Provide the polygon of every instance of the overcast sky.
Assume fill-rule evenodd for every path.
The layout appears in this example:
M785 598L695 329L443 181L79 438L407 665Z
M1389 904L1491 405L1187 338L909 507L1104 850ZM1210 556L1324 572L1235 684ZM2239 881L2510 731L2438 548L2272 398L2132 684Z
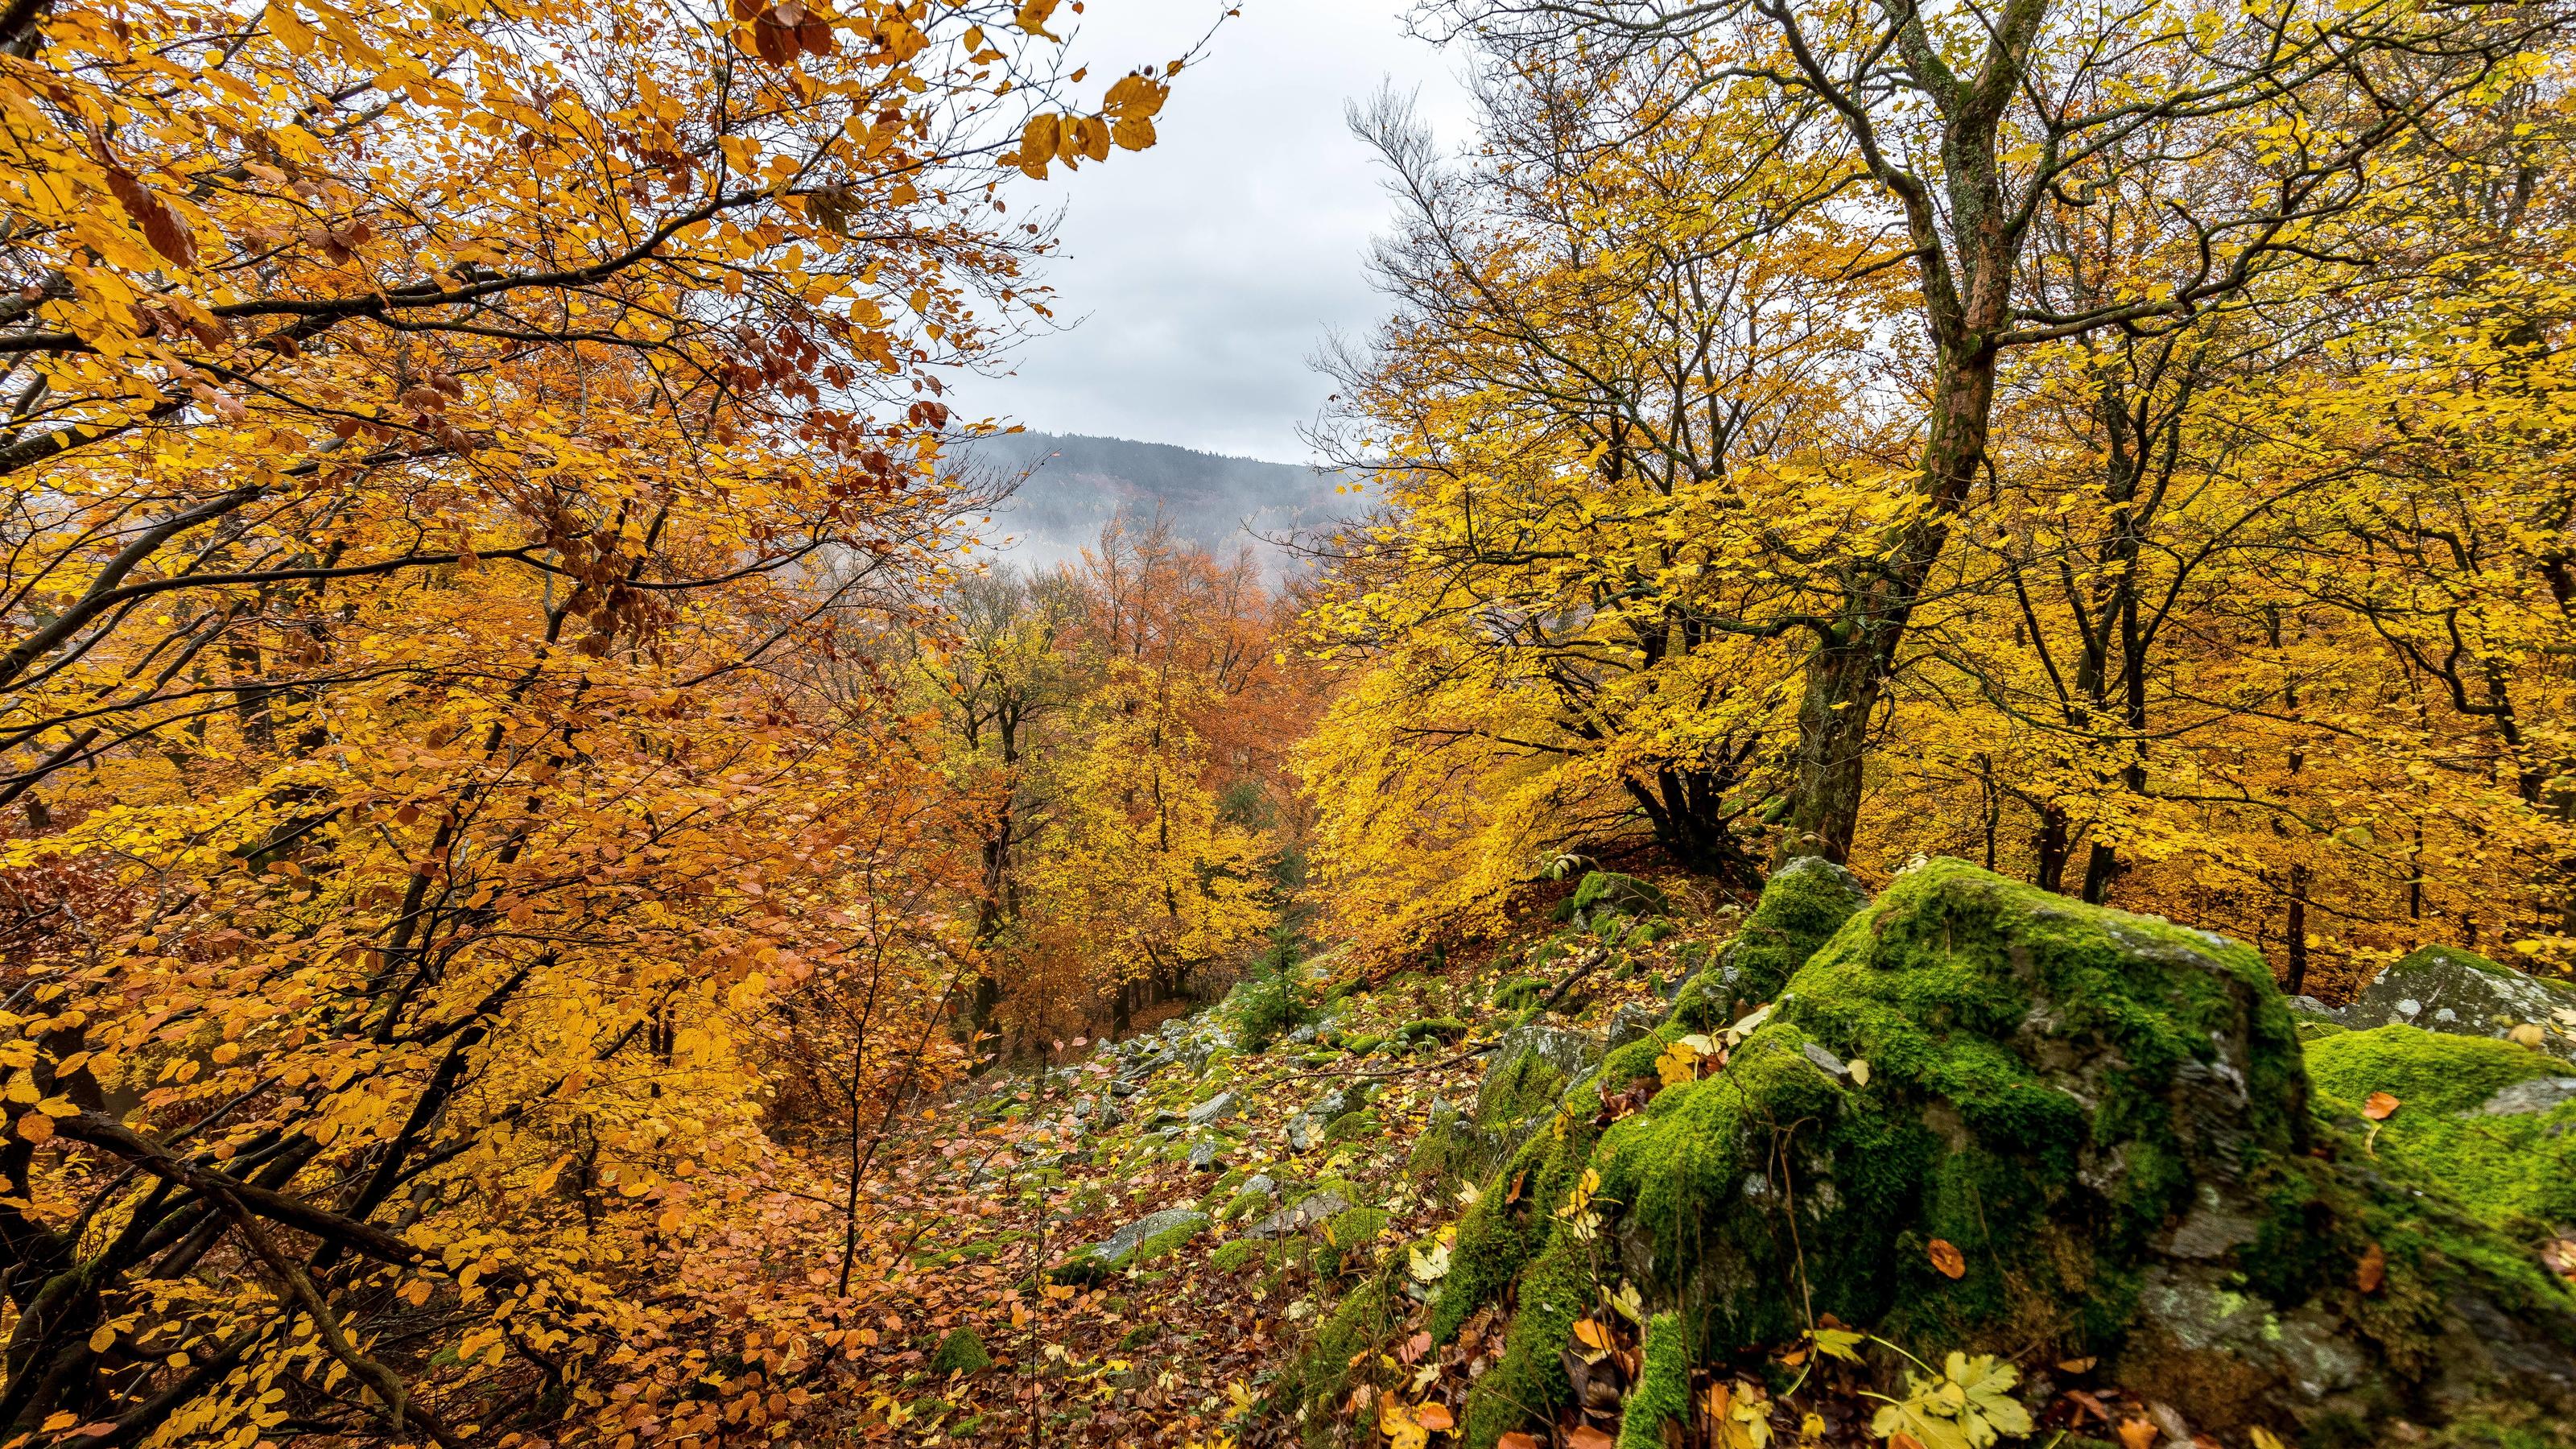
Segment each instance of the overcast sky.
M1158 122L1159 145L1020 187L1019 203L1065 204L1064 254L1048 268L1060 318L1081 320L1068 331L1031 340L1017 355L1014 377L964 381L958 401L969 414L998 414L1040 431L1113 435L1292 463L1308 460L1294 430L1314 417L1330 389L1308 363L1329 331L1364 334L1383 306L1363 272L1364 249L1390 216L1370 155L1344 128L1344 105L1389 83L1418 94L1423 117L1451 144L1463 135L1466 102L1455 59L1403 34L1400 0L1241 0L1242 14L1220 28L1204 61L1184 72ZM1172 59L1221 11L1215 0L1091 0L1073 53L1092 67L1090 90L1137 64Z

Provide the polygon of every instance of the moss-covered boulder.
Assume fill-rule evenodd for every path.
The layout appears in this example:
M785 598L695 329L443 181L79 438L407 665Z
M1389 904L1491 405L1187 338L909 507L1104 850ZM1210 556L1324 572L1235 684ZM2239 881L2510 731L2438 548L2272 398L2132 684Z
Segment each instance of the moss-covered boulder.
M1738 1011L1773 999L1805 961L1868 902L1867 892L1848 870L1821 857L1799 857L1771 876L1756 906L1733 941L1682 987L1675 1004L1675 1017L1698 1030L1727 1024Z
M1049 1275L1064 1283L1094 1282L1170 1254L1205 1230L1210 1221L1207 1215L1192 1209L1177 1208L1159 1211L1124 1226L1105 1239L1080 1248L1051 1270Z
M1718 1072L1674 1085L1596 1135L1593 1113L1561 1113L1523 1146L1464 1220L1431 1326L1443 1338L1486 1304L1516 1305L1504 1358L1472 1391L1464 1431L1471 1447L1534 1424L1569 1398L1562 1353L1572 1321L1623 1278L1643 1290L1659 1354L1705 1362L1788 1342L1827 1312L1935 1358L1953 1349L2101 1360L2108 1379L2226 1436L2261 1425L2295 1443L2381 1442L2385 1424L2466 1422L2497 1405L2576 1411L2576 1301L2518 1239L2364 1156L2359 1140L2314 1119L2292 1016L2258 955L2215 935L2069 901L1952 860L1908 871L1807 959ZM1604 1065L1614 1076L1650 1056L1670 1026Z
M2396 1098L2397 1106L2371 1135L2371 1153L2437 1182L2478 1216L2509 1231L2516 1219L2532 1219L2532 1229L2576 1224L2576 1080L2566 1062L2511 1042L2439 1033L2394 1025L2333 1036L2308 1045L2307 1060L2320 1111L2356 1118L2376 1092Z
M2520 1030L2538 1046L2562 1057L2576 1057L2576 988L2563 982L2541 979L2457 947L2434 945L2421 947L2384 969L2336 1018L2347 1029L2360 1030L2395 1024L2443 1033L2503 1038Z
M1571 901L1571 910L1595 916L1605 914L1640 915L1660 913L1669 909L1667 898L1659 888L1636 877L1618 872L1592 871L1581 877Z

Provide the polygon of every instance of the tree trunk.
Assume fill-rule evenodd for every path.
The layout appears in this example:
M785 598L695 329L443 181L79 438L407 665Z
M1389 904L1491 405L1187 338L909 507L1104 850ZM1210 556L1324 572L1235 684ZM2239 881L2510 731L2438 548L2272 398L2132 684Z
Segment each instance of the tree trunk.
M1798 719L1799 733L1781 858L1818 854L1839 864L1847 860L1860 813L1868 732L1914 607L1946 544L1950 521L1973 485L1985 454L1996 375L1996 353L1983 338L1971 337L1965 345L1943 345L1918 491L1926 506L1896 528L1884 555L1859 563L1832 628L1808 661Z

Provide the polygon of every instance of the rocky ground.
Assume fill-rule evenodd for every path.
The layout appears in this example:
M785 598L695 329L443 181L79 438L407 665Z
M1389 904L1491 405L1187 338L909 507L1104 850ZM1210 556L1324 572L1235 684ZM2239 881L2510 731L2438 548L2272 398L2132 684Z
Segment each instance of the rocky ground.
M1652 1445L2143 1446L2424 1443L2523 1448L2576 1443L2576 1240L2576 995L2446 947L2409 956L2346 1008L2283 1000L2253 953L2212 936L2072 903L1940 861L1869 902L1845 874L1817 863L1782 873L1754 910L1688 908L1625 876L1593 876L1507 948L1439 972L1357 983L1327 956L1145 1035L985 1089L945 1113L949 1150L909 1169L890 1205L913 1215L922 1313L886 1324L912 1344L851 1398L856 1435L899 1442L1328 1443L1649 1449Z

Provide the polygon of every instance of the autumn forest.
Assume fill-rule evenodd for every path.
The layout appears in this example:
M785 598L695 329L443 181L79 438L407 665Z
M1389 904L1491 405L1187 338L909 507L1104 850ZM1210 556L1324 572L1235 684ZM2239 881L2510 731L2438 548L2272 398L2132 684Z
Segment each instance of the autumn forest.
M1066 1444L1969 1449L2576 1445L2576 9L2514 0L1388 0L1471 81L1472 135L1445 134L1394 90L1348 105L1391 208L1366 264L1379 323L1317 344L1333 400L1303 438L1346 502L1254 554L1127 508L1060 565L1015 560L1004 507L1039 478L973 446L1020 427L965 400L1087 303L1050 281L1062 214L1103 171L1142 166L1242 17L1215 2L1149 64L1111 75L1071 63L1082 0L0 0L0 1449Z

